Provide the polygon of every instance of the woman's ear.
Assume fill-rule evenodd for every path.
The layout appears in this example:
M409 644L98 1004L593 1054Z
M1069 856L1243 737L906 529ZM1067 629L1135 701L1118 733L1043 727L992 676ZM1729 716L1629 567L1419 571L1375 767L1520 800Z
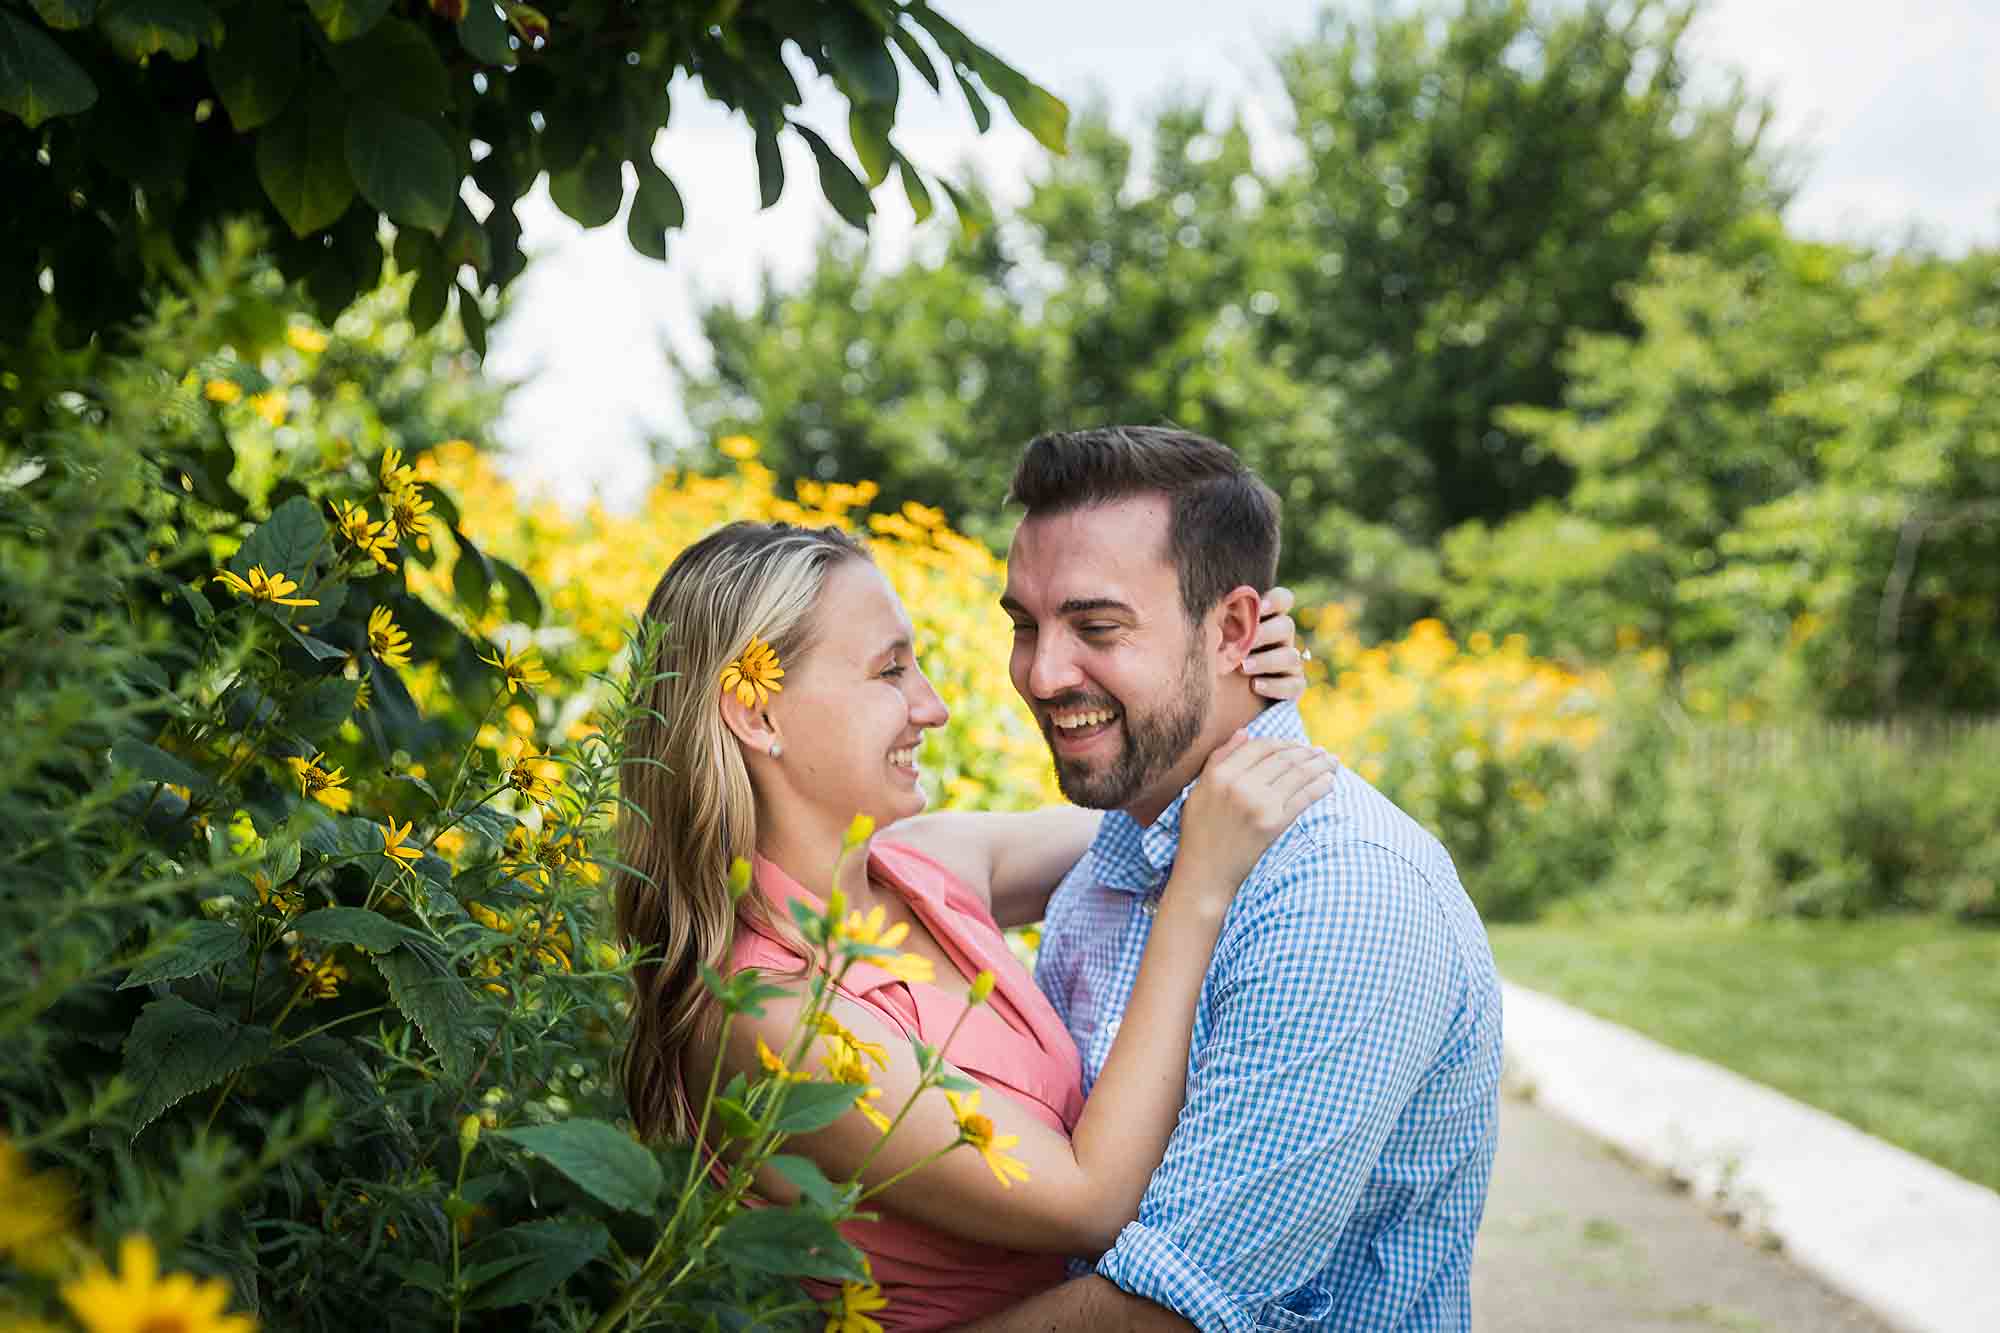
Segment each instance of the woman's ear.
M719 705L724 723L748 751L776 756L781 746L780 734L770 718L767 705L745 705L732 690L719 690Z
M1259 627L1262 598L1258 590L1247 585L1241 585L1226 593L1212 613L1220 638L1216 667L1219 675L1239 671L1243 661L1254 648Z

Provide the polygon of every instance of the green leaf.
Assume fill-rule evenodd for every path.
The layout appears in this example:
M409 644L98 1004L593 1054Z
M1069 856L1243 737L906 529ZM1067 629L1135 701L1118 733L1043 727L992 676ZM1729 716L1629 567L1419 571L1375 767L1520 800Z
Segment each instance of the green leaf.
M867 1281L858 1250L844 1240L828 1218L800 1209L768 1207L740 1212L724 1225L714 1244L717 1254L743 1270L776 1276L809 1277L830 1281Z
M665 257L665 233L682 227L685 221L685 208L683 199L671 178L648 157L642 156L633 160L638 183L628 221L628 238L635 249L650 258L662 261Z
M952 201L963 234L969 240L977 238L987 225L989 216L979 203L946 180L938 177L938 183Z
M373 1071L347 1042L328 1035L316 1035L285 1047L280 1058L295 1059L326 1079L355 1103L371 1103L376 1099L378 1091Z
M486 1238L465 1254L465 1263L476 1266L523 1257L526 1261L496 1280L475 1288L466 1308L481 1309L532 1303L541 1300L587 1264L603 1256L609 1245L609 1233L601 1223L545 1219L515 1225Z
M344 140L347 166L362 196L397 223L440 234L450 222L460 178L451 148L441 133L426 121L372 101L354 102L347 123Z
M829 1211L836 1210L840 1204L839 1193L817 1164L806 1158L787 1154L779 1154L770 1158L766 1164L793 1185L807 1201Z
M291 102L284 115L257 134L256 159L258 179L270 201L296 236L302 238L329 227L345 213L354 197L354 186L344 155L346 100L335 82L324 78Z
M450 78L430 38L416 25L398 18L379 22L361 38L336 46L328 53L335 72L355 102L379 102L422 119L447 110L451 104Z
M487 317L477 294L461 282L457 288L457 306L461 327L468 345L475 354L484 359L487 353Z
M305 913L294 922L292 928L303 938L331 944L347 944L374 954L385 954L403 945L423 946L429 943L426 937L371 910L353 907L328 907Z
M928 220L934 211L934 203L929 191L916 170L907 160L899 161L899 172L906 195L917 221L922 222Z
M857 105L850 109L849 124L850 137L870 188L880 185L898 156L887 137L893 122L893 110L876 105Z
M163 948L143 959L130 972L117 989L124 990L155 982L194 976L210 968L242 956L249 942L237 926L223 922L197 920L176 931Z
M460 551L452 573L454 595L463 605L477 614L484 615L490 602L494 572L488 559L471 540L460 535L459 540Z
M528 576L516 566L498 557L488 557L497 577L507 595L507 608L511 619L530 626L539 625L542 617L542 606L539 594Z
M309 740L315 740L332 731L352 715L361 682L335 675L314 682L294 695L287 711L287 723L292 730Z
M229 563L229 569L240 577L246 576L251 568L261 566L267 574L281 573L302 585L308 581L313 563L327 543L328 529L316 503L305 495L293 495L252 532Z
M726 1097L719 1097L711 1104L716 1124L727 1138L747 1141L758 1133L758 1123L741 1103Z
M510 66L516 63L517 57L508 40L508 27L497 6L487 0L470 0L466 14L458 28L460 44L473 58L488 66Z
M905 57L926 81L934 93L941 93L941 80L933 62L913 33L898 20L891 22L890 35Z
M408 316L415 332L422 333L435 326L447 307L450 285L447 269L441 259L419 271L411 288L407 310Z
M297 874L302 858L302 849L297 841L287 839L276 843L268 852L265 861L265 872L272 885L281 885Z
M316 661L331 661L343 659L349 655L344 649L302 631L287 623L284 627L292 639ZM286 607L287 612L294 609Z
M549 187L551 200L567 215L586 228L598 227L612 220L623 201L622 161L614 154L592 148L573 168L551 175Z
M492 267L491 239L461 198L454 208L452 219L442 239L440 247L444 261L453 272L468 264L483 275ZM426 233L405 231L398 235L424 236Z
M311 806L306 806L307 817L312 822L300 835L300 847L330 860L345 859L363 854L380 852L382 846L380 826L367 819L354 816L322 814Z
M115 766L128 770L146 780L184 786L195 792L207 790L213 785L208 775L178 757L147 743L130 738L121 738L110 747L110 758Z
M1069 111L1066 105L1047 91L983 50L978 50L973 63L983 82L1003 97L1016 121L1051 152L1060 155L1066 153Z
M90 108L97 100L97 90L91 79L49 36L8 14L0 11L0 110L15 116L32 129L57 116L77 114Z
M519 825L519 821L512 813L495 807L482 805L467 811L459 822L461 826L496 844L504 844L507 838Z
M177 591L194 616L198 627L205 630L213 623L215 614L212 605L200 588L190 584L179 584Z
M654 1155L624 1132L603 1121L578 1118L547 1125L491 1131L490 1136L509 1141L549 1163L578 1186L612 1208L644 1214L652 1209L662 1188L662 1175Z
M116 52L135 64L161 52L178 61L193 60L203 42L213 47L223 42L225 32L222 20L203 0L105 0L97 13L98 26Z
M239 132L255 129L275 119L287 106L298 85L301 65L301 31L287 6L253 3L235 13L225 40L210 53L207 63L210 78L234 128Z
M773 1122L773 1128L786 1134L807 1133L824 1128L853 1108L858 1090L852 1085L814 1082L799 1082L788 1086L783 1107Z
M405 949L375 957L375 964L389 984L391 996L401 1012L415 1024L432 1050L438 1055L449 1078L457 1083L469 1077L477 1059L477 1045L484 1035L474 1022L475 1011L464 980L426 957Z
M882 41L882 31L854 9L843 6L823 6L821 34L842 88L853 102L885 107L892 115L899 95L899 76L893 57Z
M390 9L392 0L308 0L308 6L330 39L335 42L344 42L360 36L374 27Z
M213 1085L264 1057L270 1051L271 1035L267 1029L242 1025L224 1016L203 1010L174 995L152 1001L142 1010L124 1044L124 1076L134 1089L134 1136L167 1109L194 1092Z
M785 177L781 151L775 134L769 126L759 124L755 132L755 155L758 168L760 191L760 207L766 209L774 205L781 196Z
M94 18L98 7L97 0L31 0L33 9L48 27L59 30L75 30L87 26Z
M795 124L794 128L807 141L817 161L822 192L835 209L850 225L865 230L873 207L867 188L862 182L816 131L802 124Z

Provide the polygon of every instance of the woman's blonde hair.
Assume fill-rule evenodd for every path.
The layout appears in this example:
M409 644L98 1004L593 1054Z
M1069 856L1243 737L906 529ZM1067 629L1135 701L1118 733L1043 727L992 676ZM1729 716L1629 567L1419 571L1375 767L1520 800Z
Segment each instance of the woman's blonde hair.
M713 1015L713 1003L700 978L703 965L725 972L738 909L727 883L731 863L753 855L757 838L755 796L743 755L719 708L721 671L756 637L770 644L789 672L810 651L815 609L829 570L846 561L869 559L857 541L838 530L739 521L714 531L680 553L653 591L645 615L663 629L643 697L646 706L631 725L620 786L638 811L619 820L623 862L614 879L618 929L625 943L643 953L635 966L632 1023L623 1072L629 1108L643 1138L693 1133L681 1062L684 1051ZM775 926L783 939L794 934L790 921L775 921L760 893L743 898L742 909Z

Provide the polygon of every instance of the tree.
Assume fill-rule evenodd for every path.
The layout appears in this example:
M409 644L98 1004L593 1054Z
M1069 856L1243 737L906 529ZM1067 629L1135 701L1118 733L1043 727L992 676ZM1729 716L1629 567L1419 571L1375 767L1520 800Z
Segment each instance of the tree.
M1468 523L1446 541L1448 615L1495 630L1525 632L1544 649L1593 655L1609 651L1622 627L1666 644L1684 664L1713 661L1732 688L1771 691L1789 674L1810 705L1850 715L1916 709L1988 710L2000 702L2000 504L2000 421L1993 368L2000 363L2000 256L1980 252L1958 262L1915 253L1886 261L1854 249L1789 240L1770 222L1745 260L1665 256L1630 298L1641 325L1637 337L1582 337L1564 363L1572 380L1563 407L1506 412L1507 426L1574 469L1576 481L1563 507L1542 506L1494 527Z
M1780 200L1761 150L1757 112L1740 95L1702 103L1683 93L1685 6L1596 4L1552 16L1482 0L1458 8L1334 21L1279 55L1300 154L1296 165L1260 170L1241 126L1186 101L1157 115L1143 156L1098 116L1082 118L1070 152L992 234L871 277L856 255L831 245L798 289L768 289L751 312L707 311L715 368L687 376L690 413L700 429L758 435L782 476L873 475L892 493L943 506L963 527L992 530L1010 461L1035 431L1116 421L1171 421L1231 443L1287 500L1287 578L1332 582L1365 600L1369 625L1388 630L1438 598L1437 540L1466 518L1505 516L1568 487L1568 466L1500 420L1506 404L1556 404L1565 380L1559 353L1572 333L1633 328L1622 286L1643 276L1652 251L1723 245L1739 221Z
M940 88L940 54L984 130L993 94L1046 146L1061 151L1068 112L1055 98L984 49L922 0L776 0L751 6L683 0L546 0L546 11L509 0L7 0L0 2L0 194L9 200L10 243L0 266L0 353L23 337L38 308L74 343L132 316L153 280L194 253L194 241L226 217L261 216L279 237L274 256L287 278L301 279L324 320L376 285L384 259L377 235L384 219L395 225L398 267L418 275L409 300L417 325L429 328L455 296L472 345L484 346L482 299L505 287L524 264L514 204L547 171L556 204L585 227L611 222L625 204L627 167L637 175L626 225L633 246L656 259L685 212L681 191L654 159L651 146L670 116L669 81L682 72L752 125L765 205L784 188L778 136L795 132L812 149L823 193L850 224L866 227L873 189L895 171L919 215L932 211L928 177L891 139L904 67ZM783 56L793 46L848 98L856 172L820 134L789 117L803 95ZM470 186L492 205L482 217L461 197Z

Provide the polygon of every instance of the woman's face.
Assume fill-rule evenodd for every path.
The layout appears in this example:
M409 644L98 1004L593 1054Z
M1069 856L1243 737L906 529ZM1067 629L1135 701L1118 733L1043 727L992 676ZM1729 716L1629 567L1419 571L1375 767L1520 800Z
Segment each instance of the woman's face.
M911 622L887 581L873 565L859 559L843 561L828 573L817 605L812 646L795 670L787 663L783 691L772 698L768 710L783 744L776 797L842 831L857 813L871 815L880 827L921 812L927 803L915 761L924 730L945 724L949 712L916 663Z

